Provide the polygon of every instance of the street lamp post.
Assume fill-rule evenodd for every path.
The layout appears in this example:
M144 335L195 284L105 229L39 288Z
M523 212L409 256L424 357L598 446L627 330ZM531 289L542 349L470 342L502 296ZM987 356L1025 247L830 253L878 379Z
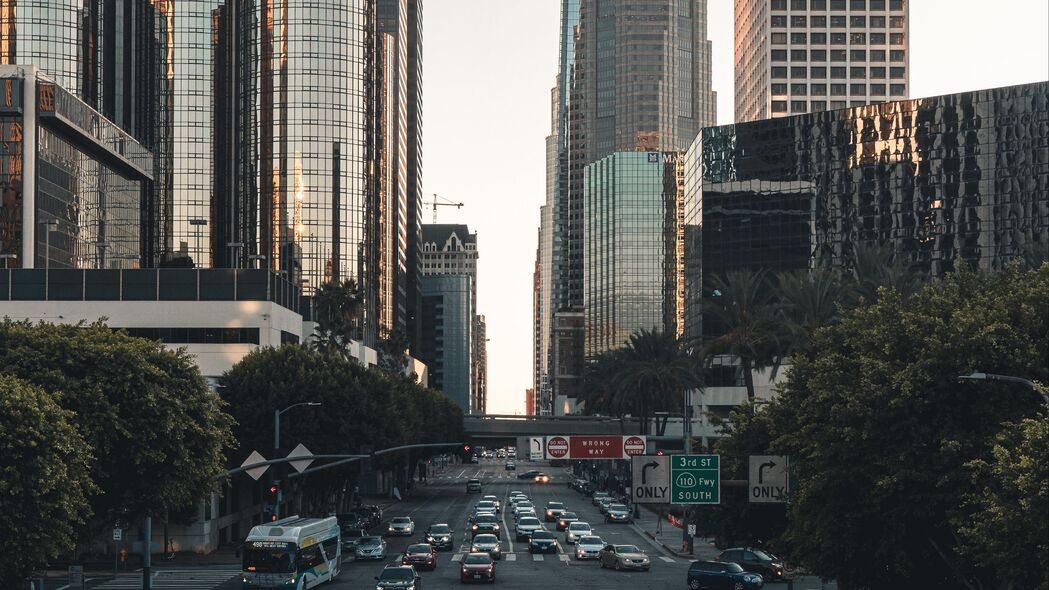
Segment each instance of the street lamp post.
M9 265L11 260L17 259L17 254L0 254L0 259L4 259L4 268L6 269L10 268Z
M303 406L318 406L323 405L319 402L300 402L287 407L282 410L274 410L274 447L275 455L279 452L280 444L280 418L282 414L296 407ZM274 510L274 514L279 520L279 512L282 499L282 490L279 485L277 488L277 495Z
M1034 381L1021 377L979 372L973 372L967 375L962 375L958 376L958 380L987 381L992 381L1016 383L1024 385L1037 392L1042 396L1045 403L1049 404L1049 393L1040 390Z

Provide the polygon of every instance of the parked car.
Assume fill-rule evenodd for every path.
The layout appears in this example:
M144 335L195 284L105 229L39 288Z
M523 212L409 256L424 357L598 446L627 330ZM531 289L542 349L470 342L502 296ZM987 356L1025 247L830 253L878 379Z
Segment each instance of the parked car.
M426 533L425 538L426 542L434 546L435 550L451 550L453 546L454 533L448 524L434 524L430 526Z
M485 581L494 582L496 578L495 566L495 562L491 556L487 553L469 553L462 558L460 572L460 581L464 583L470 581Z
M377 590L406 590L409 588L416 590L421 590L422 586L422 579L412 566L400 566L390 565L385 567L380 576L375 577Z
M564 531L568 528L569 524L578 520L578 515L574 512L570 512L566 511L561 514L557 521L556 528L557 531Z
M436 552L432 545L425 543L410 544L402 555L401 564L412 566L418 569L424 569L435 570L437 563L437 559Z
M367 536L362 538L356 543L354 555L357 560L382 560L386 558L387 545L385 540L378 536Z
M736 563L740 565L744 570L761 575L764 580L786 580L789 575L787 566L783 560L765 551L752 548L741 547L727 549L715 557L715 561Z
M495 534L478 534L472 539L470 552L484 552L489 554L494 560L501 560L501 541Z
M747 572L739 565L735 563L723 563L715 561L692 561L687 574L687 585L692 590L729 590L758 590L763 587L764 581L760 575Z
M543 530L536 530L529 538L529 553L557 553L558 546L556 538L553 533Z
M415 534L415 524L410 517L395 517L390 522L387 528L388 534L393 535L411 536Z
M639 549L633 545L623 545L607 544L599 553L598 558L602 568L612 568L616 570L633 569L647 571L651 568L651 560Z
M599 536L583 536L576 541L575 546L575 554L577 560L598 559L599 554L605 545L604 541Z

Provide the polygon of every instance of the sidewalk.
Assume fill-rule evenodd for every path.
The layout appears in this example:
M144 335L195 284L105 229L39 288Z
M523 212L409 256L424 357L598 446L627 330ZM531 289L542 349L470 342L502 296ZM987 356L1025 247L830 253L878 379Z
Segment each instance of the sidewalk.
M676 527L664 518L661 520L659 514L646 506L640 505L640 516L634 519L634 524L647 536L673 554L679 557L700 560L707 560L712 559L720 552L708 539L696 537L693 542L693 554L682 551L683 541L682 530Z

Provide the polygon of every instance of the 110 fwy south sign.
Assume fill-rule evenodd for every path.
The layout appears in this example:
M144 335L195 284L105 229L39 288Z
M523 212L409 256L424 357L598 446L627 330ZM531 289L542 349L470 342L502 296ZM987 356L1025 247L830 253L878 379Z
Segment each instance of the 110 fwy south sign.
M532 437L530 443L533 447L542 444L544 458L549 460L558 459L596 460L601 459L629 459L635 456L644 455L647 448L647 437L635 435L589 436L563 435L565 436Z

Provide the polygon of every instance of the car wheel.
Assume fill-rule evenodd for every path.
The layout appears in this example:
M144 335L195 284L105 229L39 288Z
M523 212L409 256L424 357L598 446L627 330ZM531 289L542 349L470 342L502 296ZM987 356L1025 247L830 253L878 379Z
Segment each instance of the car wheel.
M737 581L734 585L734 590L744 590L744 584L741 582Z
M603 559L599 557L599 564L602 570L606 568L606 565Z
M619 560L617 560L615 564L615 568L613 568L617 571L621 571L621 564Z
M700 590L701 586L699 581L698 579L694 579L689 582L689 586L691 590Z

